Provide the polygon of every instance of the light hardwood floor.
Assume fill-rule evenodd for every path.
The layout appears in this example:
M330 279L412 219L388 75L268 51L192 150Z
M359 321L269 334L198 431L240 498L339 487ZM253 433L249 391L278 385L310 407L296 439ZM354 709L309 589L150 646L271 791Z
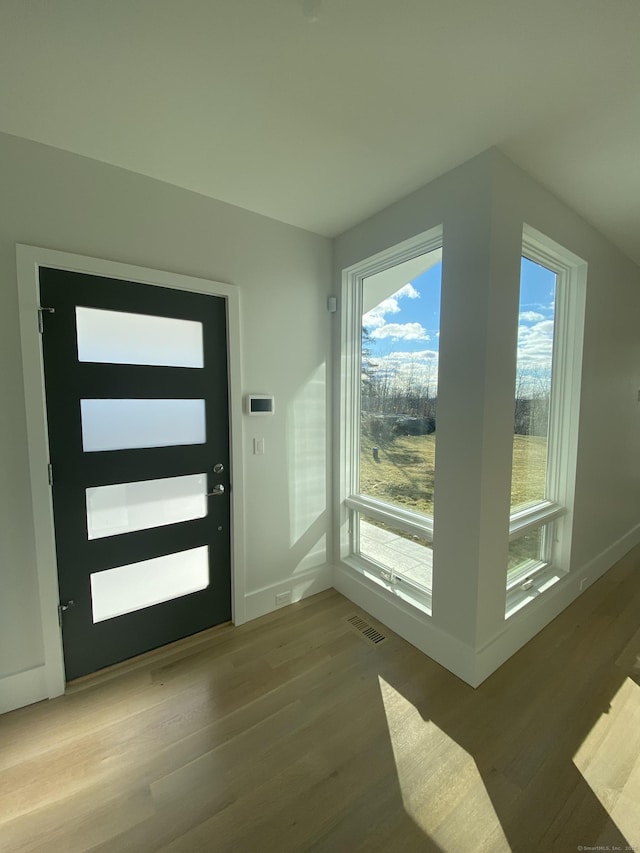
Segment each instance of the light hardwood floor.
M0 851L127 851L229 851L245 853L300 851L488 851L574 851L582 848L640 849L640 551L638 547L478 689L470 688L385 628L386 641L372 647L344 620L358 608L332 590L238 628L224 626L72 684L66 696L0 717Z

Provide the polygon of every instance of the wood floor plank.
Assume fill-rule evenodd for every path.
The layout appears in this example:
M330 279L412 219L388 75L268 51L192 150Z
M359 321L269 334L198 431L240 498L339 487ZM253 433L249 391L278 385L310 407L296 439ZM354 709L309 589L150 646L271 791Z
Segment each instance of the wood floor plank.
M225 625L73 683L66 696L0 717L0 848L3 853L135 853L217 851L234 853L448 851L453 853L567 851L599 845L640 847L640 629L640 548L635 549L475 691L381 625L387 641L372 647L344 621L359 610L331 589L241 627Z
M18 853L47 853L51 851L64 851L68 853L82 853L105 841L110 842L114 835L137 826L149 818L156 818L156 809L148 787L124 788L120 780L116 791L109 785L87 786L79 792L39 808L35 821L33 813L27 813L16 819L2 824L0 832L1 849Z

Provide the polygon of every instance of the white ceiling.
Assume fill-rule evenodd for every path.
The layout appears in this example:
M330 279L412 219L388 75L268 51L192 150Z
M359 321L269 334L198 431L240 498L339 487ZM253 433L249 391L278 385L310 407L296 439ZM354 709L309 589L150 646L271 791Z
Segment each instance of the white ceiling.
M640 0L322 0L317 23L305 19L302 0L0 0L0 130L133 170L331 237L494 144L640 262Z

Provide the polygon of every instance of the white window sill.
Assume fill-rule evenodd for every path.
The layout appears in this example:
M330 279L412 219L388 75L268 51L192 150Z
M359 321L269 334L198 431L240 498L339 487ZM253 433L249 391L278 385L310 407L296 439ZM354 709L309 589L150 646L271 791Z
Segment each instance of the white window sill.
M505 614L505 620L509 619L557 583L562 577L550 565L540 564L538 569L528 577L523 576L513 580L507 592Z
M433 542L433 518L363 495L355 494L345 498L344 503L348 508L387 524L410 534L419 536L429 542Z
M353 555L342 560L344 566L352 570L387 593L424 614L428 616L432 616L431 597L430 593L415 586L409 581L397 575L393 581L386 580L383 575L390 572L386 568L357 555Z

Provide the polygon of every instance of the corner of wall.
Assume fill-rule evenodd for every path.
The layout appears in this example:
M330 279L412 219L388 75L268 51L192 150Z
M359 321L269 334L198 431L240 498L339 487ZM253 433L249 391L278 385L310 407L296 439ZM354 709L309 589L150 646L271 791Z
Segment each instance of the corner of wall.
M279 581L256 590L249 592L245 595L245 605L244 622L250 621L270 613L290 603L294 603L330 588L334 585L334 573L333 566L328 564L302 572L288 579ZM285 596L281 604L278 600L278 596Z
M0 678L0 715L24 706L38 702L49 698L45 666L41 665L21 672Z

